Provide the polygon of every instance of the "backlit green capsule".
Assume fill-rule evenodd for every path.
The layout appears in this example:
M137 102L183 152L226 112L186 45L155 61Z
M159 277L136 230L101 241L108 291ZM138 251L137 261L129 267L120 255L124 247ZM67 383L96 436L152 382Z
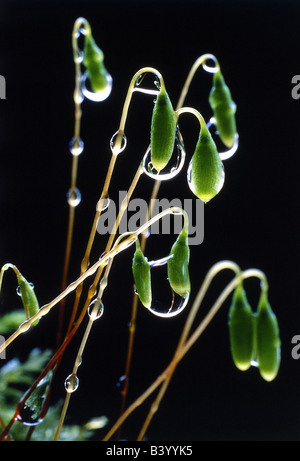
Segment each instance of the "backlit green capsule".
M189 186L194 194L200 199L206 203L218 194L218 192L222 189L224 182L224 172L223 165L216 146L208 129L206 126L202 126L196 148L192 158L189 170L189 176L188 178Z
M229 312L229 323L228 321L229 328L231 352L233 360L237 368L243 371L248 369L251 365L251 361L254 359L255 353L255 319L254 314L249 304L244 290L242 284L239 284L235 290Z
M170 256L173 256L168 259L167 265L168 271L168 276L169 282L174 292L182 296L183 296L190 292L191 287L190 285L190 281L188 265L189 263L190 251L188 243L188 237L187 232L183 229L176 240L171 249Z
M269 303L266 292L262 292L258 305L257 313L256 326L257 358L258 368L262 377L267 381L272 381L277 375L279 369L281 357L281 344L277 319Z
M219 135L222 141L227 147L231 147L234 143L237 132L236 127L236 122L235 118L236 106L231 97L231 93L224 80L224 78L220 70L213 75L213 85L209 97L209 102L214 114Z
M96 44L94 39L90 33L85 36L84 49L84 56L83 63L87 70L88 75L93 91L97 93L105 91L108 85L108 73L105 67L104 62L104 55L101 49Z
M145 307L150 308L152 300L151 279L150 266L147 259L144 255L140 247L139 241L137 238L136 243L136 250L133 258L132 267L133 274L135 285L136 291L141 302Z
M151 161L153 166L157 171L161 171L168 163L173 154L176 130L176 116L171 102L164 86L162 86L155 103L152 116L151 129Z
M18 292L21 297L25 312L27 318L31 318L34 315L39 311L39 303L36 296L33 285L26 280L21 274L17 274L18 286ZM35 326L39 322L39 318L31 325Z

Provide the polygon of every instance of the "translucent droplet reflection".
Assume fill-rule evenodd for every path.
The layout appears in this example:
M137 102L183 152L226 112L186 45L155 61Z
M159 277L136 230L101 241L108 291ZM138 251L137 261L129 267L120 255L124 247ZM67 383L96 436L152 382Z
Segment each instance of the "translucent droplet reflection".
M79 138L75 137L73 137L70 142L69 145L69 149L71 154L75 156L79 156L83 151L84 149L84 145L83 141Z
M103 315L104 311L104 306L101 300L95 299L90 304L88 308L88 314L92 321L99 319Z
M79 381L78 377L72 374L70 374L66 379L64 383L65 388L68 393L72 393L77 390L79 385Z
M159 76L155 76L154 85L155 85L155 89L145 88L141 88L140 86L142 82L145 78L147 74L151 74L151 79L153 76L152 72L146 72L141 74L137 77L137 78L134 84L134 90L137 90L145 93L152 94L157 94L158 91L160 91L161 87L160 81L158 77Z
M81 194L78 188L74 187L76 188L70 188L67 194L67 199L68 203L71 207L75 207L79 205L81 201Z
M101 91L95 92L89 87L89 81L87 72L85 72L82 77L81 82L81 90L83 95L88 99L95 102L99 102L103 101L108 98L111 92L112 88L113 79L109 73L106 73L106 80L107 84L105 88Z
M218 69L217 60L215 56L211 55L206 60L202 65L203 69L208 72L211 73L216 73ZM211 65L209 64L211 61Z
M170 306L163 304L157 300L154 300L150 308L147 309L156 316L160 317L167 318L173 317L179 315L185 308L189 300L190 292L183 296L180 296L173 292L173 299Z
M110 202L110 198L108 197L103 198L105 199L100 199L97 204L97 208L96 206L97 211L102 211L106 210L109 206Z
M167 279L166 270L166 263L171 256L169 255L161 259L149 262L151 269L152 291L152 304L148 309L153 315L164 318L170 318L179 315L185 308L189 300L190 293L188 292L183 297L173 292Z
M19 413L18 418L24 425L31 426L35 426L43 421L41 415L47 392L52 375L52 371L50 371L39 383L27 399Z
M236 152L238 148L239 144L239 135L237 134L236 133L234 143L232 147L223 152L219 152L219 157L220 155L221 160L226 160L233 156ZM216 121L214 117L211 117L211 118L207 124L208 129L211 129L211 127L215 127L216 128ZM216 129L215 133L217 135L218 135L218 131Z
M112 137L110 141L110 147L112 152L116 155L122 152L126 147L127 143L127 139L125 134L122 135L120 140L120 135L118 130Z
M120 393L122 393L124 391L126 380L126 375L122 375L119 379L116 385Z
M173 155L171 160L165 168L159 172L154 168L151 162L151 145L145 155L143 160L142 167L145 174L153 179L158 180L167 180L171 179L177 175L182 169L185 161L186 154L182 137L180 132L177 127L176 133L175 144L177 151L177 155Z

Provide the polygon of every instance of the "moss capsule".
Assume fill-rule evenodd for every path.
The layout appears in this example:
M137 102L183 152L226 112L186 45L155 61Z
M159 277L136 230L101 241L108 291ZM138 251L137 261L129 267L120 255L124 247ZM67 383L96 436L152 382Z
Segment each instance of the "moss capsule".
M239 284L235 290L229 312L229 320L228 322L229 328L231 352L233 360L237 368L243 371L247 370L251 366L251 362L254 358L255 354L255 319L254 314L249 304L244 290L242 284Z
M39 304L32 284L27 281L20 273L17 276L19 286L18 287L18 293L20 294L26 315L27 318L31 318L34 315L39 311ZM35 326L39 322L39 318L31 325Z
M166 166L173 154L176 131L176 116L171 102L164 86L163 85L158 95L153 110L151 126L151 161L154 167L158 172Z
M193 155L189 171L189 185L192 191L197 197L205 202L207 202L217 195L223 186L224 180L224 172L223 165L215 144L207 127L203 126L201 129L199 137L194 154Z
M106 88L108 84L107 77L108 79L108 73L105 67L104 62L104 55L101 49L96 44L94 39L90 33L85 36L84 49L84 56L83 63L86 67L91 86L94 92L103 92Z
M132 267L133 274L136 290L140 300L143 305L148 308L151 306L152 299L151 280L150 266L147 259L144 255L140 247L139 241L137 238L136 243L136 250L133 258Z
M262 292L258 305L257 313L256 326L257 358L258 368L262 377L267 381L272 381L277 375L279 369L281 356L281 344L277 319L269 303L266 292Z
M224 78L220 70L213 75L213 85L209 97L209 102L214 114L219 135L223 143L228 147L232 147L237 133L235 116L236 106L231 97L231 93L224 80Z
M168 276L169 282L174 292L182 296L186 295L191 290L190 283L189 271L188 266L189 262L190 252L188 244L188 237L187 232L183 229L176 240L171 249L170 256L172 256L168 261L167 265L168 269Z

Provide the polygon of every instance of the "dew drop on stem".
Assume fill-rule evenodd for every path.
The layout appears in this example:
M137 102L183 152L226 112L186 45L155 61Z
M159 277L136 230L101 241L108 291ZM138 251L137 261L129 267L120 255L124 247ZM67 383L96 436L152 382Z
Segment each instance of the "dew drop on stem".
M78 388L79 384L79 380L77 376L72 374L70 374L65 380L64 384L65 388L68 393L71 393L75 392Z
M112 153L116 155L122 152L126 147L127 143L127 139L125 134L122 135L122 137L120 134L118 130L112 137L110 141L110 146ZM121 136L121 140L120 137Z
M75 137L73 137L70 142L69 145L69 149L71 154L75 156L78 156L83 152L84 148L84 144L81 138Z
M88 314L92 321L99 319L103 315L104 311L104 306L102 302L96 298L96 299L91 302L88 308Z
M81 194L78 188L74 187L76 188L70 188L67 194L67 199L68 203L71 207L75 207L79 205L81 201Z

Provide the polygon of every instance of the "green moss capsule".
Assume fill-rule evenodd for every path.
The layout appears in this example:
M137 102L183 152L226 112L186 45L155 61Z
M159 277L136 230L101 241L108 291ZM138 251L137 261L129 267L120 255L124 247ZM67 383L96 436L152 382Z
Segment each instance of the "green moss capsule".
M196 148L192 158L189 170L189 185L193 193L200 199L206 203L214 197L216 196L223 186L224 182L224 172L223 165L215 144L207 127L202 125Z
M169 282L174 292L182 296L186 295L191 290L188 263L189 265L190 250L188 244L188 237L187 232L183 229L176 240L171 249L170 256L172 256L168 261L167 265L168 271L168 276Z
M90 33L85 36L84 49L84 56L83 63L87 70L88 75L93 91L97 93L102 92L107 88L108 82L108 73L105 67L104 62L104 55L101 49L96 44L94 39Z
M142 304L147 308L151 307L152 299L151 278L150 267L148 260L144 255L140 247L139 241L137 238L136 243L136 250L133 258L132 267L133 274L135 285L136 291Z
M219 135L222 141L227 147L231 147L234 143L237 132L236 127L236 122L235 118L236 106L231 97L231 93L224 80L224 78L220 70L213 75L213 85L209 97L209 102L214 114Z
M280 364L281 354L281 344L277 319L269 303L266 292L262 292L258 305L257 313L256 326L257 358L258 368L262 377L267 381L272 381L277 376Z
M18 293L20 294L24 308L25 312L27 318L31 318L34 315L39 311L39 304L32 284L27 281L21 274L17 274L18 286ZM39 318L31 325L35 326L39 322Z
M176 116L172 104L164 87L162 87L157 97L153 110L151 126L151 161L154 168L158 171L162 170L168 163L173 153L176 133Z
M233 360L237 368L243 371L247 370L251 366L251 362L254 358L255 354L255 319L254 314L249 304L242 284L239 284L235 290L229 312L229 328L231 352Z

